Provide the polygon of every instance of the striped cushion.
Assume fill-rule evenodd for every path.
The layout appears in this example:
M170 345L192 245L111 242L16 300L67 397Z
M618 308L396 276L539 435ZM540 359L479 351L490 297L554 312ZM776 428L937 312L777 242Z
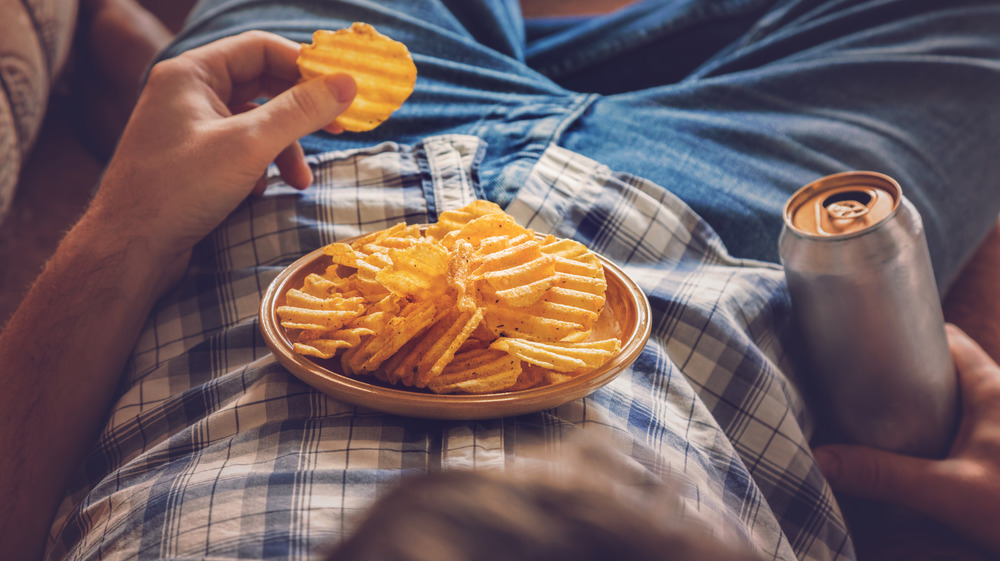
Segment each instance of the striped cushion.
M76 18L76 2L69 0L0 0L0 47L0 219L5 214L11 202L21 166L40 129L51 82L63 65L67 56Z

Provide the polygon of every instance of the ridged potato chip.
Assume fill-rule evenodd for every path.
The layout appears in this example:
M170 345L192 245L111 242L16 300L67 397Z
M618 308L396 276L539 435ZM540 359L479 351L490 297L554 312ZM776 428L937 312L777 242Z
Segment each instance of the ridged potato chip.
M380 283L377 279L379 273L385 268L391 265L391 261L386 252L367 255L357 261L357 272L354 277L354 281L358 289L368 302L375 302L380 300L390 293L389 289Z
M384 252L390 249L404 249L420 242L423 238L419 225L408 225L404 223L399 223L387 229L377 231L362 237L350 244L355 250L369 255Z
M486 349L471 351L457 356L444 370L442 374L430 380L427 387L436 393L459 393L482 394L508 390L515 385L522 370L520 360L504 352Z
M472 245L460 239L451 251L447 279L449 288L454 291L458 309L466 312L475 310L479 307L475 295L475 281L472 277L469 270L473 250Z
M427 243L419 243L405 249L390 249L387 253L390 263L376 274L376 281L392 292L414 299L432 298L441 295L447 288L447 274L449 270L449 258L447 250L440 246Z
M357 85L357 94L350 107L335 120L344 130L358 132L371 130L389 118L391 114L403 104L413 91L417 75L417 69L406 46L381 34L373 26L355 21L350 28L333 31L319 30L314 33L311 44L301 46L297 62L302 78L308 80L317 76L344 73L351 75Z
M341 265L352 268L358 268L358 262L361 258L355 250L349 245L341 243L333 243L324 247L323 251L325 255L330 256L333 264Z
M358 345L352 347L342 356L342 365L347 373L354 375L370 373L435 320L438 312L441 308L441 303L435 300L410 303L377 329L372 329L373 333Z
M463 345L482 320L483 312L481 308L471 312L455 311L441 319L420 336L409 348L401 350L385 368L388 379L393 383L401 383L407 386L426 387L429 381L439 375L452 360L455 354Z
M499 338L491 344L489 348L506 352L527 362L557 372L572 372L584 369L592 369L599 366L620 349L620 341L614 338L599 341L571 343L563 342L550 343L513 338Z
M298 354L326 359L332 358L341 349L350 348L359 344L362 336L373 335L372 331L364 328L349 328L323 333L320 339L302 340L293 344L293 348Z
M311 296L324 299L336 296L343 298L348 298L354 296L345 294L351 291L351 283L349 279L345 279L334 273L328 271L324 275L314 274L310 274L305 277L301 291L302 292Z
M445 247L451 249L460 238L478 249L483 241L489 238L506 237L511 238L523 235L528 235L530 231L516 223L512 216L505 214L487 214L472 220L458 229L447 233L440 240Z
M278 307L276 311L284 328L319 331L331 331L339 329L348 322L360 316L364 311L363 298L346 298L336 295L326 298L314 296L302 291L292 289L286 296L286 305Z
M486 280L495 291L494 296L495 302L514 307L527 307L542 298L555 281L555 258L543 253L537 240L532 236L519 236L513 239L503 238L506 242L491 243L495 238L484 240L483 245L473 256L473 278Z
M549 289L543 299L525 307L510 306L497 297L495 289L486 285L479 287L481 299L485 302L486 312L484 318L485 326L497 337L513 337L544 341L570 341L581 340L589 336L590 329L597 318L595 311L549 301L548 299L553 290Z
M467 224L472 220L488 214L505 214L499 206L492 202L481 200L477 200L462 208L444 212L439 215L437 222L427 227L425 236L433 240L440 240L448 233L459 229Z
M522 370L515 384L508 391L520 391L552 384L553 380L552 375L556 373L529 363L522 362L521 366ZM564 374L558 374L566 380L572 377Z

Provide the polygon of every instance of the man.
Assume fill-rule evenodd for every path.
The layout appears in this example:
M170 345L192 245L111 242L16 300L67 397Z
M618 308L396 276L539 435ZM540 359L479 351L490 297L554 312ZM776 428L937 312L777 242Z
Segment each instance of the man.
M996 220L1000 201L985 194L998 164L980 140L997 128L984 104L1000 86L995 6L973 1L941 8L930 2L719 2L639 3L603 18L569 24L526 43L516 6L473 2L343 3L265 6L238 2L200 6L169 54L188 51L155 67L90 209L72 230L0 339L4 372L3 547L19 558L38 557L46 530L51 558L225 556L294 559L346 533L347 521L406 473L444 469L516 466L525 441L558 443L564 433L592 431L621 442L642 469L679 475L683 510L767 558L854 558L844 521L808 447L813 425L794 362L783 277L774 262L781 207L790 192L816 177L845 169L876 169L898 178L925 217L939 282L946 285ZM400 221L423 222L476 196L496 200L529 227L579 239L623 265L649 296L654 311L652 340L630 371L591 396L554 411L481 423L443 423L386 416L326 398L292 379L265 351L254 324L261 292L284 264L323 243ZM353 82L343 75L296 84L296 43L255 32L195 47L249 28L273 29L303 42L315 28L340 28L357 19L409 45L419 69L417 91L398 113L372 134L335 137L321 133L296 140L330 123L353 99ZM970 485L943 465L990 474L997 462L981 453L992 432L973 421L971 448L957 447L958 463L907 465L912 487L933 473L973 496L988 489L982 477ZM955 333L959 370L995 387L995 365ZM925 502L915 506L963 521L969 512ZM264 106L234 115L258 96L274 97ZM852 479L829 462L835 481ZM628 72L631 60L654 72ZM988 531L969 531L988 544Z

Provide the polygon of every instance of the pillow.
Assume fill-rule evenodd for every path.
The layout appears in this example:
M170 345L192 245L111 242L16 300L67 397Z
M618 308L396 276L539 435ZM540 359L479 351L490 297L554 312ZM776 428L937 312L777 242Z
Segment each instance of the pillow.
M6 213L11 203L21 167L40 129L52 81L61 69L67 56L76 19L77 4L75 0L0 0L0 43L0 221Z

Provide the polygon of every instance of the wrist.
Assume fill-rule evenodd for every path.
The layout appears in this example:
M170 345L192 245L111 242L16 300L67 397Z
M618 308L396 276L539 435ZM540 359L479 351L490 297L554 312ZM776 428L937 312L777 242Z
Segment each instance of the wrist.
M100 258L121 260L120 269L131 278L127 279L130 284L139 283L152 289L152 296L154 300L174 285L185 271L190 257L190 248L185 251L177 249L180 244L172 243L174 237L157 226L160 221L157 216L145 216L122 205L104 205L99 194L91 206L70 233L81 250Z
M114 275L118 280L103 279L108 289L116 291L133 304L148 308L167 290L173 285L177 277L167 265L172 261L166 257L167 249L158 246L155 240L137 225L101 213L88 211L66 236L55 257L66 260L70 267L80 271L80 279Z

